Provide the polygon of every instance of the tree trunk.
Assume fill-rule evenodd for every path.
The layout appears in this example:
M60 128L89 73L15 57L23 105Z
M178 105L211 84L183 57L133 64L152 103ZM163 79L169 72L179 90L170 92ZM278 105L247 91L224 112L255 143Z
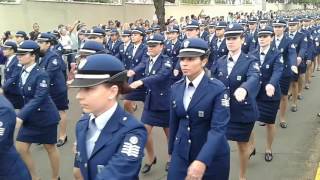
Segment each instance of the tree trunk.
M165 0L154 0L155 13L158 19L158 22L160 26L162 31L166 30L165 29Z

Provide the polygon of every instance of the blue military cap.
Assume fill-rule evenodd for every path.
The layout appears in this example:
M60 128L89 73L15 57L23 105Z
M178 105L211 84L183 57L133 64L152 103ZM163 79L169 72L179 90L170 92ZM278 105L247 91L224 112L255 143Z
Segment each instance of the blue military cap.
M27 36L26 32L22 31L17 31L15 35L17 37L25 37L23 38L27 37Z
M225 29L227 27L227 23L224 21L220 21L216 23L216 29Z
M279 18L277 19L272 22L272 26L286 26L287 23L286 22L283 18Z
M209 23L208 27L211 28L215 28L216 24L212 22L210 23Z
M71 84L70 87L74 88L89 87L95 86L106 82L126 82L127 80L127 76L125 68L122 62L117 58L111 55L105 54L96 54L94 55L88 56L87 58L82 60L79 65L78 68L77 74L75 76L74 80Z
M83 30L80 30L78 34L81 35L82 35L86 34L86 30L85 29L81 29Z
M131 32L131 34L139 34L143 36L145 35L145 30L144 29L140 27L138 27L134 28Z
M190 38L185 40L184 40L180 48L179 55L176 57L198 57L209 53L209 50L208 43L204 40L200 38Z
M163 44L163 43L165 39L161 34L153 34L155 35L151 35L147 41L147 45L149 46L153 46L159 44Z
M178 25L173 25L169 30L170 33L175 33L173 32L179 33L180 30Z
M20 55L21 55L29 53L35 53L39 52L40 48L38 44L34 41L30 40L25 40L27 41L24 41L19 45L17 49L17 53L15 54Z
M115 35L119 34L119 31L116 29L112 29L111 31L111 35Z
M244 33L244 29L243 26L242 26L238 23L232 23L230 24L229 24L225 31L224 35L226 36L224 37L232 37L239 36Z
M84 53L93 54L104 51L105 49L103 45L102 44L95 41L89 40L90 41L86 41L83 46L79 51L80 53Z
M289 26L291 24L299 24L299 22L298 18L290 18L288 22Z
M15 53L17 50L17 48L18 46L16 42L8 40L7 42L6 40L2 46L4 49L13 49Z
M242 18L239 22L240 25L246 25L248 23L247 20L243 19Z
M53 40L53 38L52 34L48 33L42 33L37 37L37 41L40 42L48 42Z
M302 21L310 21L311 19L311 17L307 15L306 15L302 17Z
M270 26L266 26L266 27L259 29L258 34L258 36L265 35L273 35L274 32L272 27Z
M185 28L188 29L199 29L199 25L198 21L194 20L191 21L191 22L187 24Z
M147 34L151 34L153 32L152 28L149 28L145 30L146 35Z
M153 26L152 29L153 31L160 30L161 29L159 25L157 24Z
M255 17L250 17L248 20L249 25L250 24L254 24L257 23L257 18Z
M88 35L103 36L105 36L106 32L104 29L97 27L96 27L92 29L88 32Z
M258 21L261 23L268 23L269 19L265 17L262 18Z
M129 30L124 30L121 35L124 36L131 36L131 31Z

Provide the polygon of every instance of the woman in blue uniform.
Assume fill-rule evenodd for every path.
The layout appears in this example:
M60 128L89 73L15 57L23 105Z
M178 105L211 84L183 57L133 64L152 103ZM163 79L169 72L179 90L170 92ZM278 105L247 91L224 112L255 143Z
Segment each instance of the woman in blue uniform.
M15 109L21 109L23 105L23 99L20 92L19 84L20 74L22 69L22 65L20 64L19 63L18 59L15 54L17 50L17 45L15 42L11 41L6 41L2 46L4 55L7 59L7 62L5 63L5 67L4 71L5 79L4 83L2 87L5 95L7 99L11 102Z
M252 53L256 58L260 60L260 81L261 87L259 92L257 96L257 102L259 110L259 121L266 124L267 136L267 140L265 154L265 161L272 161L273 157L272 152L272 144L275 134L275 123L276 117L280 103L281 95L281 91L279 81L281 77L283 69L283 62L280 51L275 47L271 45L273 38L273 28L267 25L264 29L260 29L258 33L259 49ZM252 142L254 142L253 133L252 135Z
M81 174L84 180L101 180L106 179L129 180L134 180L138 179L140 169L143 156L143 151L147 137L147 133L143 125L136 120L133 116L125 112L123 108L119 105L118 96L123 93L126 93L128 89L126 72L124 67L120 60L110 55L102 54L97 54L88 57L79 64L78 71L73 82L69 86L75 88L80 88L76 96L84 113L81 117L76 126L76 138L77 142L76 149L77 153L74 166L80 168Z
M184 41L179 52L180 64L181 69L185 77L173 85L172 89L170 108L170 125L169 154L171 154L171 160L168 175L168 180L189 180L193 179L216 180L228 180L229 176L230 158L230 150L225 133L230 116L229 109L229 96L225 86L219 81L215 79L209 79L205 73L204 69L208 61L209 51L208 43L202 39L198 38L191 38Z
M38 143L43 144L48 154L52 171L52 180L57 180L59 175L59 168L60 160L59 153L55 145L57 141L57 127L60 119L58 111L49 94L49 77L46 72L39 67L36 62L38 59L40 48L36 42L29 40L25 40L19 47L17 53L19 63L23 65L19 84L24 101L24 105L17 115L17 121L22 125L18 133L16 146L19 153L26 164L30 172L33 179L39 179L30 152L30 147L32 143Z
M169 115L170 101L170 78L172 70L172 63L169 57L163 54L164 38L161 34L156 34L150 36L147 42L148 48L148 53L149 57L142 60L140 64L133 69L128 71L128 76L131 77L137 74L146 74L142 79L132 82L130 85L131 88L135 89L142 86L146 87L147 93L145 100L144 109L142 115L141 120L145 125L148 132L148 139L146 147L148 159L142 170L142 173L146 173L150 171L153 164L155 164L157 159L154 153L152 133L153 126L162 127L167 138L169 137L169 121L170 113ZM168 170L168 164L165 169Z
M27 168L25 164L16 150L13 143L14 143L13 139L16 122L16 115L14 110L12 106L8 100L2 95L0 95L0 161L1 159L0 168L0 180L31 180L31 177Z
M258 108L256 102L256 96L259 90L259 64L256 58L243 53L241 49L244 36L243 27L236 23L229 25L226 29L225 35L227 47L229 51L228 55L221 58L214 64L211 70L212 72L212 76L223 82L227 88L230 96L230 111L231 117L227 129L227 136L228 140L235 141L237 142L239 156L240 166L239 180L246 180L246 172L248 161L250 156L256 154L249 142L249 139L256 120L258 119Z

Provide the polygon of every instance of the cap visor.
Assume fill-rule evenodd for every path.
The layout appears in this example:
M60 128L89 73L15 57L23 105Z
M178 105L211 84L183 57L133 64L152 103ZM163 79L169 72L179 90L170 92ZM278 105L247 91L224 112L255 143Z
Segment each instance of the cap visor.
M199 57L203 55L203 53L197 52L193 52L189 51L191 52L184 52L178 53L180 54L176 57Z

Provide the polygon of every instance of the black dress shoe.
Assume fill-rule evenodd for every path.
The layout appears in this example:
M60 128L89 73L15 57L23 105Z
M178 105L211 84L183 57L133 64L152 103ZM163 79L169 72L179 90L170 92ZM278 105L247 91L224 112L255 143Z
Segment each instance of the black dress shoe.
M167 162L165 168L165 170L167 173L170 166L170 162Z
M256 148L254 148L254 149L251 153L249 157L250 160L251 156L254 156L256 153Z
M156 164L157 162L157 158L155 157L152 163L153 164L148 165L150 164L145 164L141 171L144 175L145 174L148 173L151 169L152 165Z
M298 108L297 110L297 106L292 106L291 109L292 112L297 112Z
M67 135L64 140L60 139L59 139L57 143L57 147L60 147L64 145L67 141Z
M285 122L280 122L280 127L283 128L287 128L287 123Z
M265 155L265 161L269 162L273 160L273 156L271 152L266 152Z

